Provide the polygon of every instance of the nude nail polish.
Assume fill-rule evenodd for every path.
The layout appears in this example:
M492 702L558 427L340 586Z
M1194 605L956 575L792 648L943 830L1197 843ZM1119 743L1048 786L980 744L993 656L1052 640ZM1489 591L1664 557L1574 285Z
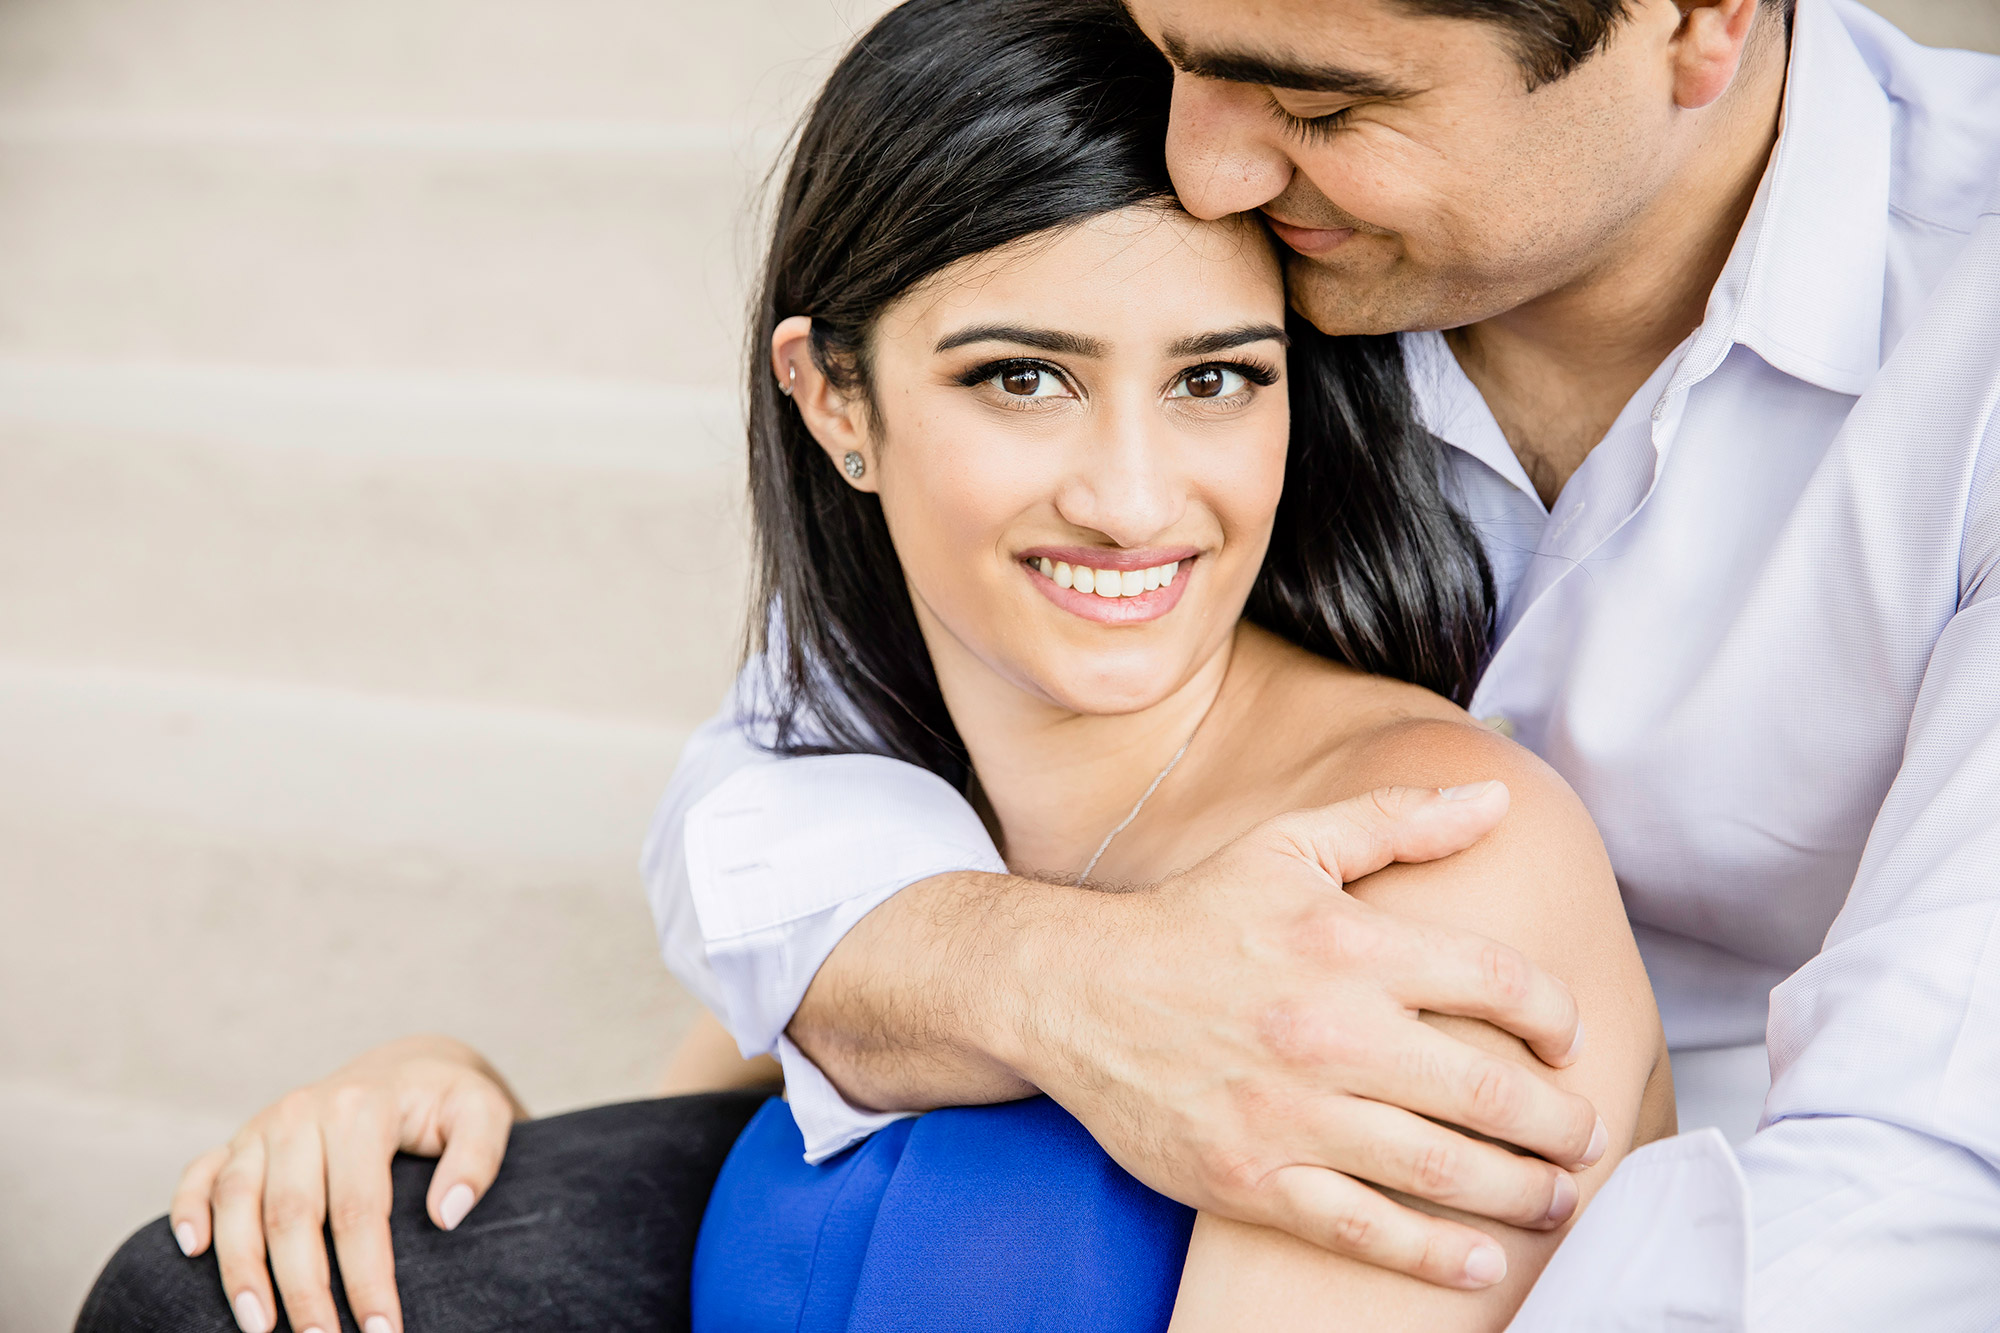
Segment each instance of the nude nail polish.
M363 1323L363 1333L392 1333L391 1325L385 1316L379 1314L370 1317Z
M184 1256L193 1256L196 1240L194 1229L189 1222L183 1221L173 1226L173 1234L177 1244Z
M234 1316L242 1333L266 1333L269 1327L261 1303L253 1292L245 1290L238 1293L233 1302Z
M473 1192L469 1186L461 1182L452 1186L441 1200L439 1208L442 1228L447 1231L455 1230L472 1208L474 1201Z

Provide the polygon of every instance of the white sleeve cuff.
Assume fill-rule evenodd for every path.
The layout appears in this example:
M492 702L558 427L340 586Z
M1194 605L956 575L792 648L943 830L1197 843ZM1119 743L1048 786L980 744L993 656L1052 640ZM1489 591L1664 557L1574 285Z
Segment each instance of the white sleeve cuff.
M977 814L954 788L927 770L875 755L839 755L756 763L737 771L690 809L685 824L687 871L700 930L725 1012L718 1014L747 1056L773 1051L819 967L844 935L868 912L907 885L943 873L962 871L1005 873L1006 868Z
M785 1097L805 1143L804 1161L816 1165L892 1123L919 1114L915 1112L868 1112L852 1106L809 1058L788 1037L779 1036L775 1052L785 1075Z

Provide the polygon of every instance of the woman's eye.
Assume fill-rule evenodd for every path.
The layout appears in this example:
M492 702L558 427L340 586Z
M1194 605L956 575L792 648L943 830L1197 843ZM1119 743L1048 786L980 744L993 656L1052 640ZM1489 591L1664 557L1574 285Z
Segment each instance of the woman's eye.
M1239 371L1219 366L1205 366L1189 371L1178 380L1169 396L1182 398L1213 399L1228 397L1243 392L1249 385L1248 379Z
M1067 396L1067 389L1060 377L1045 368L1029 365L1017 365L1001 370L993 380L1003 392L1011 396L1027 398L1040 398Z

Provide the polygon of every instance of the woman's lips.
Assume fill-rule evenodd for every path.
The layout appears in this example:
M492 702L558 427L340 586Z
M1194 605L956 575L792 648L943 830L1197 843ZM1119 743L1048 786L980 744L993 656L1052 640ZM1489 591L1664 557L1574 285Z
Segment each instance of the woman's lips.
M1198 553L1187 551L1171 552L1168 560L1153 560L1154 552L1074 551L1062 548L1048 548L1050 553L1025 553L1019 564L1023 572L1052 603L1083 618L1108 625L1136 624L1156 620L1172 610L1183 594ZM1073 586L1067 587L1039 567L1043 561L1070 577ZM1113 577L1121 581L1119 594L1106 596L1098 589ZM1057 550L1083 558L1058 565L1052 553ZM1125 582L1137 579L1143 584L1138 592L1124 593ZM1074 584L1088 582L1088 591Z
M1266 214L1267 222L1279 239L1299 253L1309 256L1318 256L1332 251L1356 234L1354 228L1323 229L1305 227L1281 221Z

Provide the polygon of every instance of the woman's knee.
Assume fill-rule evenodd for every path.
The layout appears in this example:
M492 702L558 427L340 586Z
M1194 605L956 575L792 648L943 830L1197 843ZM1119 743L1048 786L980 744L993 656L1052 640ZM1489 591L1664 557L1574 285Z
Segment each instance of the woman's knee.
M221 1288L218 1268L212 1250L192 1259L182 1255L164 1216L143 1226L123 1243L101 1272L82 1309L76 1327L77 1333L229 1333L236 1328Z

